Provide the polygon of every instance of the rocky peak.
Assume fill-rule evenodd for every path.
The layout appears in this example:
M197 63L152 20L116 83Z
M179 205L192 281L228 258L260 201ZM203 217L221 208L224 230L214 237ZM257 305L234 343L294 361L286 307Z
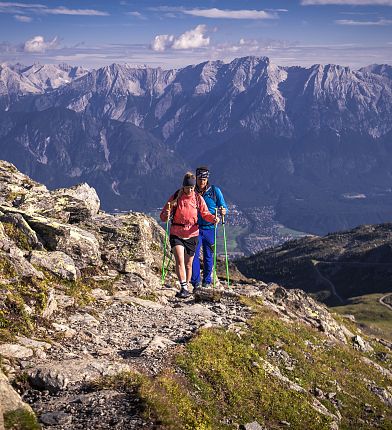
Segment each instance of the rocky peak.
M373 64L368 66L367 66L360 69L358 70L362 73L374 74L382 76L389 79L390 81L392 78L392 66L388 64L383 64L381 65L377 64Z

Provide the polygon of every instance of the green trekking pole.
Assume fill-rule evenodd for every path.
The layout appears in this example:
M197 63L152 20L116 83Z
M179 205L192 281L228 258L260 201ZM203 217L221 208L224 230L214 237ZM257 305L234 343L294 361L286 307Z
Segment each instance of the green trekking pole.
M214 252L213 271L214 269L213 276L213 286L215 289L216 285L216 263L217 245L217 223L215 223L214 230ZM217 217L218 208L215 208L215 217Z
M164 285L166 274L165 266L166 254L167 241L169 230L169 224L170 216L168 216L168 218L166 222L166 229L165 234L164 249L163 260L162 265L161 284ZM170 201L168 204L168 209L170 212Z
M229 269L228 264L227 244L226 238L225 225L225 217L222 212L222 224L223 228L224 246L225 254L226 272L227 282L227 286L230 287ZM222 206L221 209L222 211Z

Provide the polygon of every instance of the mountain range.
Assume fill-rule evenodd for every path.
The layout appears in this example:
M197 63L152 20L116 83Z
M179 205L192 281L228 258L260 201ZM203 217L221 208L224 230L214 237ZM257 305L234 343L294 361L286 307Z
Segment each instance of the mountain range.
M51 187L68 186L85 180L96 188L102 197L103 208L110 210L115 208L147 210L162 205L168 193L180 185L184 170L203 164L210 165L213 180L222 188L228 200L244 207L275 205L278 221L295 229L319 234L364 223L374 223L390 220L391 194L392 67L388 65L373 65L357 70L337 65L315 65L311 67L279 67L265 57L243 57L228 63L212 61L172 70L116 64L89 71L81 68L49 65L40 66L2 65L0 69L0 158L9 160L27 174Z

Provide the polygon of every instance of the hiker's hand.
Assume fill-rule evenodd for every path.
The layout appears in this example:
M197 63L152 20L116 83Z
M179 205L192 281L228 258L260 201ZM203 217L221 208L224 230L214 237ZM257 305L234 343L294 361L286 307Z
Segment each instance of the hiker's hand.
M215 224L218 224L220 221L220 219L217 215L215 218Z
M222 206L220 209L220 212L222 216L225 216L227 211L226 212L226 208Z
M168 208L166 210L166 217L168 220L171 214L171 210L172 209Z

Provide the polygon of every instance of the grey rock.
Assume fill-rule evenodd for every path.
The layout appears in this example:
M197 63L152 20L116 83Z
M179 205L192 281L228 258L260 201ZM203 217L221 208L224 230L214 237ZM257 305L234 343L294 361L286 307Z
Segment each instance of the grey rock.
M9 382L7 377L5 376L0 369L0 415L3 419L3 413L13 411L22 408L30 413L34 413L33 412L30 406L23 402L19 394L14 390Z
M55 296L54 291L53 289L50 289L48 293L47 300L44 309L42 313L42 317L46 319L49 319L54 313L58 308L58 303Z
M158 351L161 351L171 346L175 345L175 342L174 342L169 339L156 335L150 342L140 355L142 355L146 356L147 355L151 355Z
M40 390L47 390L51 393L56 393L61 390L65 389L68 385L69 381L67 377L60 370L54 369L39 368L29 372L29 381L32 386Z
M137 305L143 307L150 309L161 309L164 307L162 304L149 300L141 299L137 297L130 296L126 291L120 291L114 294L114 299L120 301L124 303L132 303Z
M354 348L358 349L363 352L371 352L374 350L369 343L364 340L361 336L357 335L355 335L352 339L353 344Z
M200 304L195 304L193 305L192 305L181 308L178 309L178 312L183 313L194 316L197 316L206 319L211 319L218 316L217 315L217 314L204 306Z
M256 421L253 421L253 422L241 425L240 428L242 430L266 430L266 427L265 427L261 425Z
M17 336L16 339L20 345L22 345L29 348L47 350L51 348L52 346L49 342L39 341L22 336Z
M83 314L78 313L69 317L69 322L73 324L78 324L84 326L91 326L95 327L99 326L100 322L95 318L91 315L87 313Z
M74 281L77 279L77 270L74 262L72 258L63 252L59 251L45 252L47 251L32 251L30 255L30 263L43 268L64 279Z
M61 411L54 411L56 412L52 412L44 413L44 414L40 416L40 421L44 424L49 426L60 425L67 425L71 423L72 421L72 416Z
M29 358L33 356L33 350L30 348L17 344L16 344L5 343L0 345L0 355L7 358L13 358L22 359Z
M124 371L130 371L129 365L123 362L116 362L105 358L95 359L86 356L86 358L61 360L62 361L52 361L50 364L50 369L43 365L38 366L28 372L31 383L37 388L53 392L57 392L66 388L68 385L95 380L102 376L112 376Z

